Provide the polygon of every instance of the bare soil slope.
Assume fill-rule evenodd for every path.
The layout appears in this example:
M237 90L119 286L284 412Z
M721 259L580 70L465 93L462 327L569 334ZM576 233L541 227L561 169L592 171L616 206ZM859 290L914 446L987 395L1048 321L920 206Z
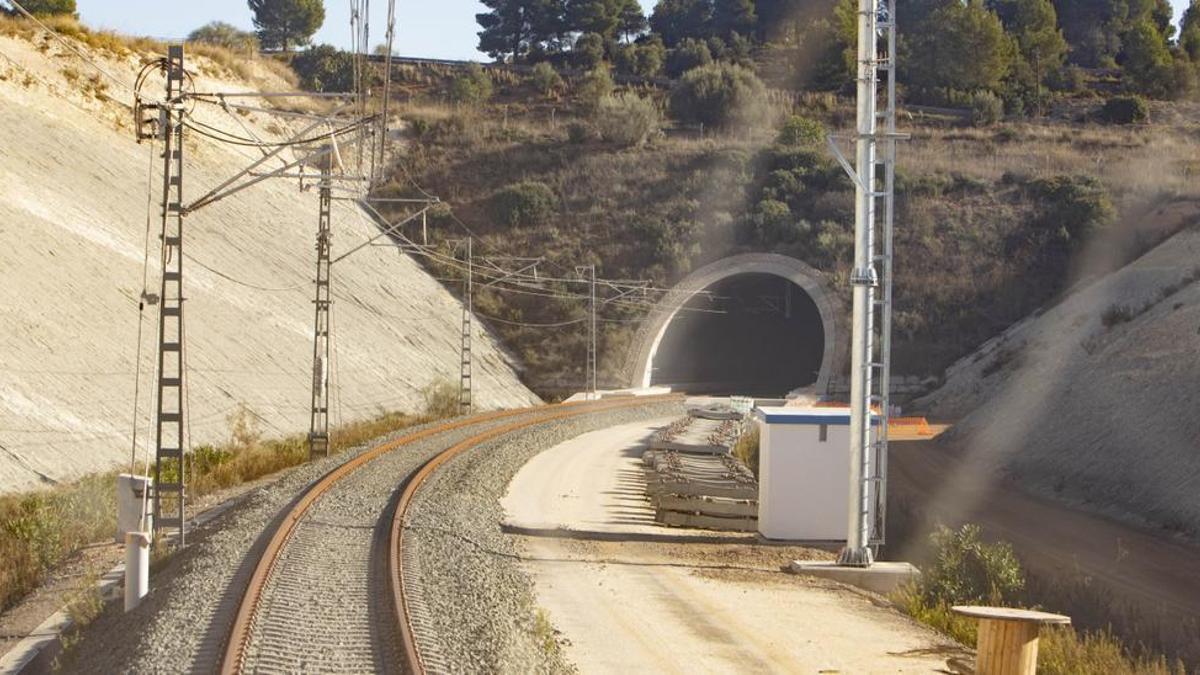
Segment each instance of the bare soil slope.
M1136 227L1183 226L1181 231L1127 266L1082 287L1051 308L1016 325L949 369L945 385L917 404L933 414L959 422L944 441L963 453L959 471L976 475L1001 470L1021 487L1136 524L1162 528L1194 538L1200 533L1200 498L1195 489L1200 473L1200 270L1200 206L1193 200L1164 201L1147 211ZM1115 232L1093 244L1080 263L1081 274L1113 264ZM971 475L944 475L947 486Z
M147 204L148 169L160 169L148 146L134 143L129 92L108 82L59 45L40 36L32 41L0 36L0 345L0 492L68 478L129 461L140 291L148 213L151 222L150 289L157 290L157 209ZM295 180L273 179L186 218L188 355L193 442L223 441L229 434L228 416L244 405L268 435L307 431L311 380L312 290L317 203L315 193L298 191ZM334 268L335 420L361 418L383 410L412 410L423 406L421 389L441 376L457 381L460 304L415 263L390 247L367 247ZM518 406L535 402L490 334L476 335L476 402L483 407ZM189 142L185 170L185 198L195 198L247 165L254 150L219 145L194 137ZM347 202L337 202L333 222L335 255L375 234L378 229ZM148 407L156 317L152 307L146 314L141 373L143 418ZM214 78L215 65L194 59L198 89L247 90L248 85L228 77ZM119 78L131 84L140 58L102 53L80 46ZM257 112L240 120L262 138L279 138L283 130ZM229 114L212 106L195 111L201 121L239 130ZM146 442L145 419L137 442Z

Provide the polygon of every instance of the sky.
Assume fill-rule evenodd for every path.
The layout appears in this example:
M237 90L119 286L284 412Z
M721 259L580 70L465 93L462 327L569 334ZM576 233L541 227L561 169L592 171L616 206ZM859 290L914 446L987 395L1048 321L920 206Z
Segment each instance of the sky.
M251 14L244 0L76 0L83 23L93 27L111 29L124 33L163 38L181 38L197 27L214 20L221 20L248 30L252 29ZM478 27L473 16L484 8L475 0L396 0L397 16L396 50L400 55L450 59L489 60L476 50ZM349 0L326 0L326 21L314 40L345 48L350 46ZM370 30L372 45L384 42L387 0L372 0L371 5ZM1172 0L1178 20L1190 0ZM648 11L655 0L639 0Z

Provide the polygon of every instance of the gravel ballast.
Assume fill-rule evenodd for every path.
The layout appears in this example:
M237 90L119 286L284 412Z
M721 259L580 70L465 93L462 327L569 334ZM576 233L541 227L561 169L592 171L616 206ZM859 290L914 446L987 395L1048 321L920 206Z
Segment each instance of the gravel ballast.
M334 468L371 448L425 428L406 428L339 455L291 469L275 481L250 493L243 502L212 522L190 533L188 546L152 572L151 591L138 608L125 615L119 602L110 604L99 618L83 629L62 662L66 672L213 672L219 665L225 640L240 599L266 540L265 532L306 487ZM470 426L397 449L372 462L348 479L353 483L369 476L372 482L390 482L393 489L414 468L451 443L496 424L492 422ZM373 526L381 510L367 522Z
M504 513L499 502L516 472L533 456L570 438L600 428L681 413L681 402L656 402L642 406L590 414L524 430L472 448L446 464L425 483L410 507L405 537L406 592L417 610L412 618L423 660L431 672L563 672L572 670L559 651L548 622L538 613L528 575L518 566L518 553L511 538L500 531Z

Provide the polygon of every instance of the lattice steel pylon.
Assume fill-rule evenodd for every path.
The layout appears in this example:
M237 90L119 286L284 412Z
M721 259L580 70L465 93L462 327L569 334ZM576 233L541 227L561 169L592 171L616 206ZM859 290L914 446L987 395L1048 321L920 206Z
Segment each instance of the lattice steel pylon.
M888 425L890 410L890 382L895 164L898 135L896 131L896 30L894 0L859 0L858 18L856 163L852 174L856 189L855 265L851 277L853 293L853 330L851 360L851 409L849 521L846 547L839 554L839 565L870 566L875 558L871 546L883 543L886 520ZM883 110L879 110L879 73L886 73ZM877 216L880 200L884 211L882 222ZM880 53L880 30L886 44ZM879 169L883 171L881 187Z
M184 460L186 410L184 344L183 245L183 134L184 54L182 45L169 46L166 64L166 98L159 109L163 140L162 239L162 269L159 300L159 327L155 473L153 489L154 528L157 533L170 528L177 530L179 546L184 545L186 464Z
M587 400L597 399L597 352L598 348L597 341L597 310L596 273L595 264L579 268L579 271L586 271L588 275L589 289L588 337L585 370L585 388Z
M473 238L467 238L465 244L465 265L462 307L462 327L460 349L460 371L459 410L460 414L469 414L473 412L473 373L472 350L473 316Z
M330 315L332 301L331 294L331 247L332 159L326 156L323 160L319 191L319 214L316 247L317 256L314 289L314 331L311 412L309 440L310 459L328 457L330 444L329 429L331 350Z

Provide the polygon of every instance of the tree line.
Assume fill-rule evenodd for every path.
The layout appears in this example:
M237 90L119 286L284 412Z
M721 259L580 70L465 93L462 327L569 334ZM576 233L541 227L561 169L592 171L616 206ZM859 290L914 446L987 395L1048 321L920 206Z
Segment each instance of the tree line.
M1179 98L1195 95L1200 68L1200 0L1194 0L1177 35L1169 0L901 0L898 4L900 78L912 100L953 105L983 93L998 98L1010 113L1040 108L1049 90L1076 91L1110 75L1126 90L1158 98ZM767 47L791 49L793 82L807 88L835 90L850 86L853 77L857 0L659 0L647 20L634 0L482 0L488 11L479 14L479 49L498 61L525 63L549 62L590 67L601 61L632 75L676 77L692 68L714 61L750 62Z

